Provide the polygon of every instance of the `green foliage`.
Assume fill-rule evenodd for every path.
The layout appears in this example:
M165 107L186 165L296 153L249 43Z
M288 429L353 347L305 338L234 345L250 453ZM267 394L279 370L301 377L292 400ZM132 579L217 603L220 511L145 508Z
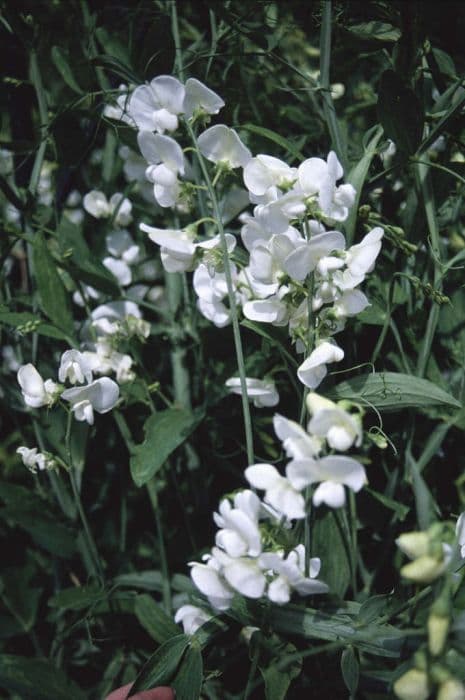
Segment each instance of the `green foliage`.
M420 649L430 663L426 625L432 604L444 593L442 578L424 587L410 586L398 573L406 561L394 544L402 532L428 529L436 520L444 525L444 541L452 545L455 522L465 504L463 439L465 338L464 239L464 16L453 3L245 2L129 2L113 3L2 3L0 31L4 71L0 132L0 212L2 216L0 291L1 373L0 528L4 557L0 581L0 693L7 698L99 700L118 686L136 680L134 692L160 684L173 685L180 700L244 700L351 696L366 700L393 696L392 686ZM322 394L362 407L364 432L372 439L349 452L366 466L368 483L344 509L312 508L308 522L292 530L311 542L310 555L321 559L321 577L330 587L330 596L298 597L283 606L236 597L231 609L203 625L192 637L182 634L172 615L182 604L206 605L188 575L187 562L200 560L213 544L212 516L221 497L244 487L247 461L240 399L226 394L224 380L239 373L231 328L215 328L197 313L191 273L165 274L152 241L137 227L141 221L160 228L183 228L199 218L198 236L208 238L218 233L205 184L191 188L189 205L172 213L154 203L151 184L143 181L135 131L106 112L120 94L119 84L139 85L157 75L182 75L204 81L225 99L225 109L210 122L232 125L253 153L271 154L297 168L302 160L336 150L345 168L342 181L356 187L355 205L341 228L350 247L376 225L384 230L382 251L364 289L371 305L334 337L346 354L340 366L330 366ZM121 382L118 408L89 424L71 421L60 399L54 407L26 408L15 376L19 365L33 362L44 378L56 380L60 354L71 347L90 349L93 343L92 310L99 304L136 301L148 325L145 335L121 327L106 349L131 356L136 378ZM283 475L283 459L271 424L274 410L305 425L304 392L295 375L302 360L283 327L240 319L247 376L274 379L281 397L277 409L251 407L255 462L272 461ZM117 228L114 217L96 219L83 211L81 197L91 190L124 194L132 201L134 222L126 225L140 250L130 287L122 285L101 261L107 256L106 237ZM454 551L457 573L446 593L453 621L445 652L434 661L435 670L464 680L465 654L463 570ZM59 459L59 471L28 473L15 452L18 446L35 447ZM243 185L238 171L218 178L220 196ZM241 220L229 219L226 230L237 238L234 263L246 260L240 245ZM265 533L288 552L296 543L283 522L280 533ZM389 138L396 144L396 154L387 152ZM314 485L304 495L311 502Z

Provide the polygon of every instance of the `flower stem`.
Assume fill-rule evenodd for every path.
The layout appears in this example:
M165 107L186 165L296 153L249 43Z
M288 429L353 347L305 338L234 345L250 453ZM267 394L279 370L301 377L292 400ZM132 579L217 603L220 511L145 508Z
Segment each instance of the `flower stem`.
M240 380L243 415L245 431L248 464L254 464L254 455L252 425L247 391L245 365L235 296L227 243L218 200L203 156L198 147L196 136L190 124L186 122L187 129L195 149L198 160L213 208L214 215L220 236L223 261L229 301L235 348Z
M80 518L84 536L84 541L89 561L91 562L94 574L103 585L104 579L103 571L97 549L85 512L83 508L81 499L75 476L75 468L73 463L71 447L71 442L72 412L69 410L65 438L65 446L69 468L69 475L72 489L78 513Z

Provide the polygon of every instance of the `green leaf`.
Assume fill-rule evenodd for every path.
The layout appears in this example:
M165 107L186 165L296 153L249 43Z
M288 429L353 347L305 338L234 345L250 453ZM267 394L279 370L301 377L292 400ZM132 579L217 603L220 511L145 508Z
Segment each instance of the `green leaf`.
M250 655L259 654L258 666L265 683L265 694L266 700L285 700L291 682L300 675L303 661L295 656L297 649L293 644L284 642L275 635L266 638L261 632L255 632L252 636L250 646ZM281 667L281 662L290 656L291 661Z
M403 521L410 510L410 508L404 504L403 504L388 497L381 493L367 487L363 490L374 498L381 503L386 507L395 512L400 521Z
M69 337L66 333L52 325L43 321L38 315L27 312L2 312L0 315L0 324L11 326L23 333L29 332L28 327L32 328L30 332L35 332L41 335L54 338L60 340L69 340Z
M157 650L146 662L138 675L134 684L131 690L133 694L142 690L146 690L154 687L158 685L170 685L183 656L190 642L190 638L182 633L170 639L160 646Z
M395 42L401 37L401 30L390 24L378 21L370 21L362 23L348 26L347 29L350 33L363 40L386 42Z
M345 224L345 229L348 247L352 243L354 236L357 218L360 199L363 187L373 158L377 152L377 146L382 135L382 128L376 127L365 135L370 138L363 155L356 165L354 165L349 172L346 179L347 183L352 184L356 192L354 204L351 208L349 216Z
M328 613L322 610L305 609L295 605L288 605L282 608L276 606L273 610L272 621L273 628L279 633L296 635L308 639L319 639L327 641L335 641L348 642L362 651L387 658L398 658L404 641L404 633L389 625L379 625L373 624L362 627L356 627L352 619L347 615L336 613Z
M156 570L146 570L148 571L134 572L126 574L122 574L114 578L114 584L118 586L161 592L163 585L163 580L160 571Z
M53 46L51 52L51 56L54 64L60 74L67 85L75 92L82 95L82 90L78 84L71 69L68 52L58 46Z
M263 137L266 139L271 141L283 148L285 152L290 154L299 161L303 161L304 156L300 150L290 141L281 135L267 128L248 123L240 126L240 128Z
M42 233L36 234L36 241L33 247L33 259L34 269L41 307L44 312L56 326L71 336L74 334L74 325L69 302L69 296L57 271L56 264L49 251L45 240Z
M4 654L0 656L0 687L11 693L18 693L23 700L85 700L85 696L82 690L68 679L62 671L49 661Z
M168 409L149 416L144 425L145 440L140 444L135 446L130 462L131 475L136 485L140 487L149 481L163 465L172 452L184 442L197 426L203 417L203 413L192 412L182 409Z
M401 77L392 70L387 70L382 74L379 87L378 100L378 115L386 136L394 141L398 150L408 156L414 154L422 139L424 118L421 103L411 88L406 85Z
M0 517L17 525L28 532L36 543L51 553L61 557L67 558L72 556L76 550L75 534L73 530L60 522L58 517L52 509L49 502L24 487L1 482L0 487L0 498L8 504L0 509Z
M328 391L328 397L334 400L347 399L368 406L372 405L381 411L394 411L406 408L425 408L433 406L443 405L460 409L462 405L455 398L428 380L400 373L390 372L381 372L353 378L340 383Z
M30 582L35 572L30 566L20 568L14 568L4 569L0 581L3 587L0 591L0 597L8 610L20 624L23 632L29 632L34 625L36 618L39 600L42 590L32 586Z
M135 604L135 614L141 625L155 641L161 644L179 633L179 629L171 617L167 615L159 605L147 594L141 594L137 596Z
M81 227L71 221L65 216L63 216L57 231L60 248L62 254L66 253L63 265L72 278L78 278L80 282L87 284L106 294L119 296L119 288L113 276L92 254L82 233Z
M98 584L90 584L90 585L68 588L61 591L49 599L48 605L53 608L58 608L62 610L79 610L87 608L102 600L106 595L103 589Z
M342 652L341 659L341 670L344 681L352 697L355 697L359 681L359 663L352 646L350 646Z
M203 665L200 647L193 638L182 660L181 665L171 686L176 690L176 697L183 700L198 700L200 696L203 676Z
M323 515L318 517L315 522L312 531L312 556L320 556L322 562L322 566L319 577L329 586L331 592L343 598L350 581L350 564L349 557L343 537L337 525L333 511L328 511Z

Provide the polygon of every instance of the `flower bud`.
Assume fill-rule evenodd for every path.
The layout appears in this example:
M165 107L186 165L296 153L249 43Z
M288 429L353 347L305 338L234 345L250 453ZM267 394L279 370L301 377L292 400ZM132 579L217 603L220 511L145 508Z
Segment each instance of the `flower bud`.
M447 565L447 561L437 559L428 555L423 555L401 568L400 573L405 578L416 583L430 583L440 576L444 571Z
M426 532L416 531L401 534L396 540L396 543L403 553L413 559L427 554L429 549L430 540L428 535Z
M439 690L437 696L437 700L465 700L465 687L459 680L454 678L450 678L440 685Z
M428 647L430 652L433 656L437 656L441 654L444 648L450 623L450 616L440 615L433 611L429 615L427 623L428 637Z
M424 671L414 668L408 671L404 674L395 682L393 687L395 693L400 700L427 700L430 692L428 678L427 674Z

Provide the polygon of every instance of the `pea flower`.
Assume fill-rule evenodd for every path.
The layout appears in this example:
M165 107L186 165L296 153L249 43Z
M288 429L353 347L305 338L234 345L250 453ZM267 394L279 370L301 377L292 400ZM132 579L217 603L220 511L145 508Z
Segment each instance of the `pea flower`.
M196 606L187 604L180 607L175 614L174 621L178 624L182 624L183 628L185 634L190 636L194 634L203 624L212 619L212 615L204 610Z
M139 130L155 131L162 134L166 131L175 131L178 126L178 115L183 112L183 104L185 96L185 89L181 82L172 76L163 75L154 78L149 85L143 85L136 88L130 98L127 111Z
M223 99L213 91L198 80L194 78L190 78L186 81L185 88L185 95L183 105L183 112L186 119L190 119L197 114L217 114L225 105Z
M198 136L198 145L201 152L208 160L214 163L220 163L232 169L239 167L245 167L251 158L251 153L247 147L243 144L235 130L223 124L219 124L211 127Z
M72 349L64 352L61 358L58 374L59 379L63 384L67 379L73 384L82 384L85 382L89 383L92 382L92 370L88 360L84 354L76 350Z
M72 410L77 421L85 421L91 425L94 423L94 410L102 414L109 412L116 404L119 397L119 387L115 382L107 377L102 377L86 385L65 390L61 395L64 400L70 402Z
M334 449L340 451L346 451L354 444L360 447L362 440L361 421L343 409L335 403L312 392L308 394L306 401L308 409L312 417L309 423L308 428L309 432L318 437L325 438L329 446Z
M247 188L253 195L262 196L272 187L285 187L294 182L297 176L297 169L290 166L283 161L275 157L263 154L259 154L248 162L244 170L244 182Z
M356 192L352 185L348 184L336 186L336 182L343 176L343 169L335 153L330 150L326 162L320 158L312 158L305 160L298 168L298 181L301 189L306 196L318 196L318 204L322 212L328 219L338 221L345 221L354 202Z
M56 468L56 463L50 455L44 453L38 452L36 447L30 449L24 446L19 447L16 451L19 455L20 454L24 465L33 473L37 473L37 468L41 471L48 470Z
M17 373L18 382L21 388L24 400L27 405L34 408L45 406L51 406L54 402L58 393L58 385L50 379L44 381L39 373L36 369L33 364L29 363L20 367Z
M140 247L134 241L132 237L126 229L111 231L106 237L106 244L108 252L115 258L119 258L129 265L134 264L138 259L140 251Z
M465 559L465 512L459 516L456 525L456 534L458 542L460 549L461 557Z
M250 401L253 401L254 405L259 408L278 405L279 401L279 396L274 382L246 377L247 395ZM240 395L242 394L240 377L231 377L225 383L229 390L233 393Z
M311 558L309 562L309 576L305 577L305 548L304 544L300 544L290 552L285 559L282 552L265 552L261 555L260 562L263 567L271 570L278 575L268 586L267 595L272 602L279 604L284 604L289 602L292 591L295 590L300 596L327 593L329 589L325 583L316 579L320 570L321 563L319 558Z
M130 224L132 220L132 203L121 193L116 193L111 196L109 201L102 191L92 190L84 196L83 203L84 209L92 216L97 219L104 218L110 218L116 213L115 220L115 224L119 226L126 226Z
M400 700L426 700L430 695L430 685L427 673L423 670L415 668L412 668L395 681L393 688L396 695Z
M318 345L304 362L299 366L297 374L301 382L310 389L316 389L327 374L326 364L334 362L338 362L342 360L345 352L334 343L324 340Z
M193 276L193 283L194 289L198 297L197 304L199 311L216 326L220 328L224 327L230 323L231 317L229 308L224 304L223 300L228 294L228 292L225 273L216 272L212 277L206 265L202 263L196 269ZM236 273L233 264L230 269L234 279Z
M300 519L306 517L304 497L299 493L300 489L294 488L290 480L280 475L278 471L273 465L260 463L248 467L245 471L245 477L250 484L254 487L265 491L264 500L280 513L291 519Z
M318 455L321 450L322 444L322 440L314 435L310 435L299 424L284 417L279 414L275 414L273 421L274 430L276 434L281 441L287 456L294 459L304 459L308 458L312 459Z
M228 609L234 596L234 590L227 583L220 574L221 566L220 562L210 554L203 557L206 563L194 562L190 562L191 572L191 578L196 586L207 598L211 606L216 610L223 611Z
M233 505L227 497L221 501L219 507L219 512L214 514L214 520L220 529L216 535L216 544L231 557L251 556L256 557L260 554L262 549L260 532L258 526L258 519L261 507L260 500L252 491L244 490L235 495Z
M165 208L174 206L179 197L180 191L178 175L183 175L185 170L184 157L182 150L178 143L170 137L152 133L148 131L140 131L138 135L138 144L142 154L150 165L146 170L146 178L154 184L154 196L159 205Z
M300 491L312 484L319 483L313 495L312 501L316 507L324 503L332 508L342 507L345 503L345 494L344 485L356 493L361 489L366 482L366 473L364 467L355 459L339 455L323 457L319 459L294 459L287 465L286 472L287 479L296 491Z

